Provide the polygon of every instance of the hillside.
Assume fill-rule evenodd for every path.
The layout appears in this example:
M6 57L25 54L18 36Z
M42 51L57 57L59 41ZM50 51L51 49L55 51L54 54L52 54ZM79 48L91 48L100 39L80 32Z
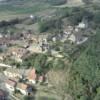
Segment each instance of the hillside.
M53 6L55 6L62 5L59 7L67 7L80 6L84 4L83 1L86 2L86 5L88 1L89 1L91 0L86 1L88 0L67 0L69 1L63 0L64 1L60 0L55 1L53 0L42 0L44 1L38 0L27 0L29 1L25 0L16 0L18 1L14 0L6 0L6 1L4 0L4 2L1 1L0 6L0 14L1 12L0 17L1 20L5 19L9 20L7 19L11 19L17 17L29 16L31 14L36 14L36 13L40 14L38 13L43 14L41 13L46 14L43 12L48 12L48 13L53 11L57 9ZM92 0L95 2L93 3L99 2L99 0Z
M84 1L80 0L67 0L67 3L74 3L74 4L78 3L82 3Z
M0 16L0 20L8 20L14 18L19 17L23 18L21 17L27 17L31 15L31 14L40 13L38 12L42 13L43 10L43 12L47 10L51 12L52 10L52 8L49 4L40 2L41 1L28 0L30 1L25 0L21 1L23 0L16 0L18 1L12 0L8 0L4 2L1 2L0 5L0 14L1 12Z
M11 78L18 84L18 83L22 83L26 85L32 86L33 89L29 88L27 95L23 95L23 91L17 91L17 87L12 93L19 100L100 100L100 60L99 62L100 54L100 9L99 0L41 0L5 0L0 2L0 63L3 63L12 66L12 68L0 68L0 78L2 73L8 69L16 70L10 74L14 73ZM6 82L5 80L9 78L9 75L3 75L5 77L0 83L0 89L2 84ZM12 78L15 74L17 69L17 73L22 73L17 77ZM29 91L29 90L32 92L32 96ZM25 71L19 71L23 69ZM34 82L32 81L34 77Z

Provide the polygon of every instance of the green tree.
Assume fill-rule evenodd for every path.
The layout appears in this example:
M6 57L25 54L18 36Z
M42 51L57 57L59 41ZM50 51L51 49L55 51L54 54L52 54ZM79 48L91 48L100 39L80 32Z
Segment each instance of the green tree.
M94 19L93 19L96 24L100 24L100 10L98 13L97 11L94 15Z
M82 95L85 96L85 95L89 98L86 100L90 99L88 100L93 100L93 98L94 98L96 94L95 90L96 90L100 83L100 61L97 59L100 59L99 51L100 47L99 45L100 43L99 38L100 40L100 33L99 35L100 30L98 30L96 36L89 40L89 41L86 46L86 48L73 64L73 74L74 72L73 77L74 77L72 83L72 87L74 92L70 91L72 92L73 95L74 93L75 100L77 100L78 97L80 99Z
M45 20L41 20L39 23L39 31L41 32L45 32L49 30L56 29L57 30L61 30L62 26L62 20L58 18L54 19L56 18L52 18L52 19Z

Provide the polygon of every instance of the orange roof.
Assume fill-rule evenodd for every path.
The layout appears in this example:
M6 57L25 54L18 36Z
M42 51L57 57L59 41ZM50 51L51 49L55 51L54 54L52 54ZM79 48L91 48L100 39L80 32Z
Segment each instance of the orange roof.
M23 83L18 83L17 86L17 88L19 88L23 90L26 90L28 87L28 85Z
M29 72L28 77L28 79L35 80L36 78L36 70L34 68Z
M16 81L9 79L5 82L11 86L15 87L16 85Z

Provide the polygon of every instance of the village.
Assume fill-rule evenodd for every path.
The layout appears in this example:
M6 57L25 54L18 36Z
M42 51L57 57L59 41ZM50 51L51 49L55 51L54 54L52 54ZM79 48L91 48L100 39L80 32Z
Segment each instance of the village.
M100 45L99 47L100 41L100 0L0 0L0 100L100 100L100 61L97 59L100 59Z
M88 40L88 35L84 33L86 32L84 31L88 31L89 34L92 31L88 30L88 22L84 20L83 21L78 24L80 25L74 26L69 25L63 29L63 33L58 33L57 35L53 34L55 35L47 34L45 33L40 35L36 34L36 35L31 32L32 31L25 30L27 31L23 31L20 33L16 33L15 35L11 35L11 37L8 33L8 35L3 35L1 32L0 37L0 61L2 62L7 58L13 59L18 62L22 62L23 58L24 58L29 55L35 53L48 53L48 52L53 56L59 57L63 57L64 56L58 53L61 51L56 51L53 46L53 44L58 42L58 41L62 43L67 42L65 41L69 41L69 43L73 44L80 45Z
M69 41L69 43L77 45L79 45L83 43L88 40L88 36L86 36L83 34L81 34L81 32L87 29L88 25L87 21L83 20L83 21L78 24L80 25L74 26L75 27L69 25L64 29L62 34L52 35L50 36L49 34L35 35L30 31L21 31L23 32L16 34L18 35L3 35L1 32L0 37L0 51L1 49L0 56L0 62L1 64L5 62L7 58L8 59L13 60L19 63L23 63L23 59L30 55L35 53L39 54L43 53L42 54L50 53L52 57L53 56L59 58L63 58L64 55L60 54L59 51L57 51L51 46L59 40L60 42L64 43L65 41ZM4 81L4 84L9 93L13 95L16 98L20 98L15 94L20 92L23 96L28 95L34 96L35 88L41 85L42 84L46 84L44 85L49 86L48 78L47 74L42 73L41 75L37 73L37 70L36 70L33 65L32 68L25 69L24 67L19 69L19 67L18 69L15 64L14 66L8 64L10 63L6 63L7 64L9 65L9 66L5 66L7 67L3 69L3 75L6 77ZM32 14L30 17L33 18ZM1 66L2 68L2 65Z

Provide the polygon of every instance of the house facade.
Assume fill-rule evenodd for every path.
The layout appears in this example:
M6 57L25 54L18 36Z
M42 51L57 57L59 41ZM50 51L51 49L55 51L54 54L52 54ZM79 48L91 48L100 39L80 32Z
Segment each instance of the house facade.
M5 82L5 84L6 88L11 92L13 92L15 89L17 83L13 80L9 79Z
M26 84L22 83L18 83L16 87L16 89L20 91L23 95L27 95L31 94L32 90L32 87Z
M35 84L36 82L37 75L36 74L36 70L33 68L34 69L30 70L28 75L27 78L30 83Z

